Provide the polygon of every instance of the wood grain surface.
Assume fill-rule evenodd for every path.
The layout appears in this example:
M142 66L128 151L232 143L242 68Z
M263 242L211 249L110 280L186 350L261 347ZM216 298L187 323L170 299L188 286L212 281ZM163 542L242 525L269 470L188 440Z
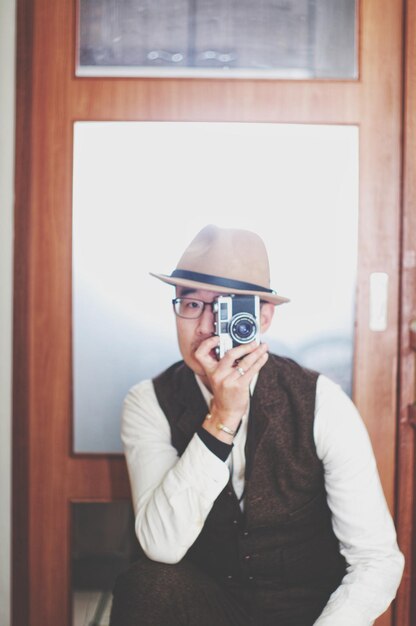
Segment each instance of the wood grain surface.
M415 411L412 416L411 406L416 407L416 352L411 344L410 323L416 319L416 122L416 1L408 0L406 5L407 15L405 34L405 62L403 156L403 208L402 231L401 276L400 357L399 379L400 391L398 402L399 426L398 446L397 497L397 527L399 544L405 556L405 570L395 607L395 619L398 626L411 626L416 623L416 535L415 531L416 491L416 451L415 444L416 432Z

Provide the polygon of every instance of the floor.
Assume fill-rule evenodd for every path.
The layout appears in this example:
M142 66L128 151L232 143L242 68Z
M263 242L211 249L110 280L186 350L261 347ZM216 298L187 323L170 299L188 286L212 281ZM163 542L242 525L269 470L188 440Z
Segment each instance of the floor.
M76 591L73 596L73 626L108 626L109 624L112 596L111 592L101 591Z

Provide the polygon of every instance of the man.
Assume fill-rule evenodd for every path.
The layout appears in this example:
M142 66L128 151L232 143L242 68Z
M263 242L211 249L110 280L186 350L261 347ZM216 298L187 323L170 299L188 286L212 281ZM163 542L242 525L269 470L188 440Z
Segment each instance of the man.
M288 300L270 289L268 256L261 238L248 231L207 226L191 242L171 275L153 275L176 288L174 306L179 346L183 359L153 380L134 386L125 400L122 429L136 519L135 530L145 555L116 583L111 626L312 626L368 626L391 604L403 571L403 558L398 548L393 524L384 499L368 435L354 406L340 388L325 377L299 366L294 361L269 354L265 343L254 342L234 347L217 359L218 336L214 332L213 302L222 294L259 296L261 333L265 333L272 322L275 306Z

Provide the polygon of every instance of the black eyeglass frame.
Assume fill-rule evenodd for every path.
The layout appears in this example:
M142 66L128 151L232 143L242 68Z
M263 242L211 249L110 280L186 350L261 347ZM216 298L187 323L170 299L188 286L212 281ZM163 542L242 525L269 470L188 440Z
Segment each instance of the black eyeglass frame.
M211 302L207 302L197 298L185 297L177 297L171 300L172 304L175 315L183 319L199 319L202 315L205 310L206 305L211 306L213 313L214 311L214 307L216 300ZM187 300L192 301L199 302L203 304L203 306L198 316L193 317L189 317L178 314L176 310L175 305L182 300ZM268 301L260 300L260 307Z
M183 319L199 319L202 315L205 310L206 305L211 306L212 310L214 305L216 302L215 300L211 302L207 302L197 298L187 297L177 297L172 300L172 304L175 315ZM184 300L189 301L198 302L204 304L200 311L198 315L194 317L185 316L178 313L175 307L177 303Z

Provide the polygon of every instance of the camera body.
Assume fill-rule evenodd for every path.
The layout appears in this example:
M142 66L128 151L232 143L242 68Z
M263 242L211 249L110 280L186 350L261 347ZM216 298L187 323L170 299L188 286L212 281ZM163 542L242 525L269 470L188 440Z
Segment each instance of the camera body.
M216 348L217 358L221 359L227 351L236 346L254 341L260 344L260 300L258 296L236 295L220 296L216 298L213 308L215 319L214 323L215 329L215 334L219 336L220 340L219 346Z

